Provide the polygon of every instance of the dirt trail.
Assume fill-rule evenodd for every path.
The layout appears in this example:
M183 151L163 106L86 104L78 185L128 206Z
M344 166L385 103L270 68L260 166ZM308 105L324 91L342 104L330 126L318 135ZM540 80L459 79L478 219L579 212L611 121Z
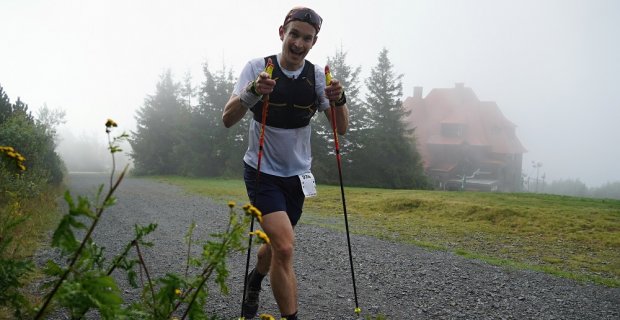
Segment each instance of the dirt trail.
M620 319L620 289L579 283L531 271L508 270L440 251L430 251L413 246L394 243L363 236L352 235L352 242L359 301L364 315L382 314L391 319ZM221 231L227 218L226 203L216 203L207 198L188 194L176 187L147 180L129 178L124 181L117 192L118 203L106 212L96 231L95 240L109 252L117 253L131 237L135 222L144 225L155 221L160 225L152 237L155 247L147 252L146 259L156 277L170 271L179 272L183 270L186 248L183 237L192 221L199 223L194 235L204 237L209 233ZM301 223L297 228L295 262L299 291L299 315L301 319L355 319L353 296L345 234L306 224L302 215ZM238 318L245 254L235 254L230 258L229 267L231 276L229 280L230 295L223 297L214 285L207 309L228 319ZM98 184L105 183L106 176L81 174L71 176L72 194L93 194ZM278 314L267 280L264 284L260 312ZM120 281L124 292L130 295L135 291Z

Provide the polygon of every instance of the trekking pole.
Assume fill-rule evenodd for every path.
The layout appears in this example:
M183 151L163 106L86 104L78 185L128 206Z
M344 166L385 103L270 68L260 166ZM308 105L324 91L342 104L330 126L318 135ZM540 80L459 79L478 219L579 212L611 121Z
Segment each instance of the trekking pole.
M256 201L259 185L261 161L262 160L264 141L264 136L266 121L269 105L269 95L264 95L263 99L261 123L261 128L259 140L259 149L258 151L255 186L255 192L252 201L252 205L256 205ZM254 231L254 215L251 216L250 231L247 253L243 289L243 293L241 303L241 315L239 319L245 319L243 315L243 303L246 293L250 259L252 242L253 235L250 233ZM270 57L266 65L264 72L268 73L270 79L271 78L274 66Z
M345 196L343 184L341 164L341 158L338 138L336 117L336 113L335 111L336 107L334 102L330 102L331 125L333 130L334 141L339 177L340 186L346 232L349 258L352 279L355 302L355 313L359 315L362 311L359 307L356 286L354 269L351 246L349 229L346 206ZM331 84L332 78L329 67L326 64L325 68L326 86Z

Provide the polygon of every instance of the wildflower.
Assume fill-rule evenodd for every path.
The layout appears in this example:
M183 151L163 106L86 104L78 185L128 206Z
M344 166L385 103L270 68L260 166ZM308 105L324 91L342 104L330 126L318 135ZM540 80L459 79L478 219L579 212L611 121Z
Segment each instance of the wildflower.
M176 289L175 290L175 294L177 295L181 295L182 291L178 288Z
M248 233L251 235L255 235L262 241L267 244L270 244L270 240L268 236L264 232L260 230L258 230Z
M249 204L246 204L242 207L244 211L250 210L249 209L252 205L248 203Z
M263 222L262 214L260 210L255 207L251 205L247 205L243 207L246 214L246 215L256 217L260 224L261 223Z
M108 128L113 127L117 127L117 123L113 120L112 119L108 119L105 124L106 127Z
M357 307L356 307L354 312L358 315L361 313L361 308Z
M268 314L262 314L258 317L262 320L275 320L275 319L272 315Z
M236 204L234 201L229 201L228 203L228 207L230 208L234 208Z
M0 153L4 153L8 157L16 161L16 165L19 170L25 172L26 168L23 163L26 159L25 157L24 157L12 147L10 146L0 146Z

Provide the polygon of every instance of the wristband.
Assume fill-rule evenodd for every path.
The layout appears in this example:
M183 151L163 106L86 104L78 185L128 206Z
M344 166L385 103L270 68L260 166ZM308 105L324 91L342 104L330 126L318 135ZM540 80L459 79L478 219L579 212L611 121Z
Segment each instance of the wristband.
M339 99L335 102L335 106L339 107L344 105L347 102L345 93L343 90L342 93Z
M248 86L250 92L257 96L261 96L256 90L256 82L255 80L251 82L250 82Z
M255 89L255 81L252 81L246 86L245 90L242 91L239 96L241 104L248 109L250 109L251 108L261 100L262 96L257 93Z

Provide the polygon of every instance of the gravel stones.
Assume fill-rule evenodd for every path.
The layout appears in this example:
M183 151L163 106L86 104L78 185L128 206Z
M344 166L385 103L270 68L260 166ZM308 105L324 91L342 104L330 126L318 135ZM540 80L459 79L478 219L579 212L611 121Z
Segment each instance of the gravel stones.
M581 283L537 272L508 269L461 257L445 251L432 251L411 245L394 243L364 236L351 235L359 303L364 315L384 314L389 319L620 319L620 289ZM188 194L177 187L144 179L126 178L117 191L118 204L106 211L96 230L94 239L110 253L117 254L133 235L133 224L159 223L158 229L148 238L156 244L153 248L145 248L145 258L155 277L169 272L184 272L186 246L182 240L191 222L198 224L193 237L204 239L208 233L221 232L228 218L227 203L217 203L205 197ZM303 216L296 230L295 267L298 281L299 315L301 319L356 319L354 311L355 306L345 233L305 224ZM235 319L239 316L245 263L245 253L235 253L228 259L230 275L228 283L231 294L227 296L220 294L216 286L211 284L211 296L207 305L208 310L227 319ZM106 182L106 176L84 175L71 175L72 194L94 194L97 185ZM264 281L259 312L278 315L278 309L272 296L268 278ZM136 290L127 286L123 276L118 274L119 283L126 294L137 294ZM252 265L255 260L256 249L253 249Z

